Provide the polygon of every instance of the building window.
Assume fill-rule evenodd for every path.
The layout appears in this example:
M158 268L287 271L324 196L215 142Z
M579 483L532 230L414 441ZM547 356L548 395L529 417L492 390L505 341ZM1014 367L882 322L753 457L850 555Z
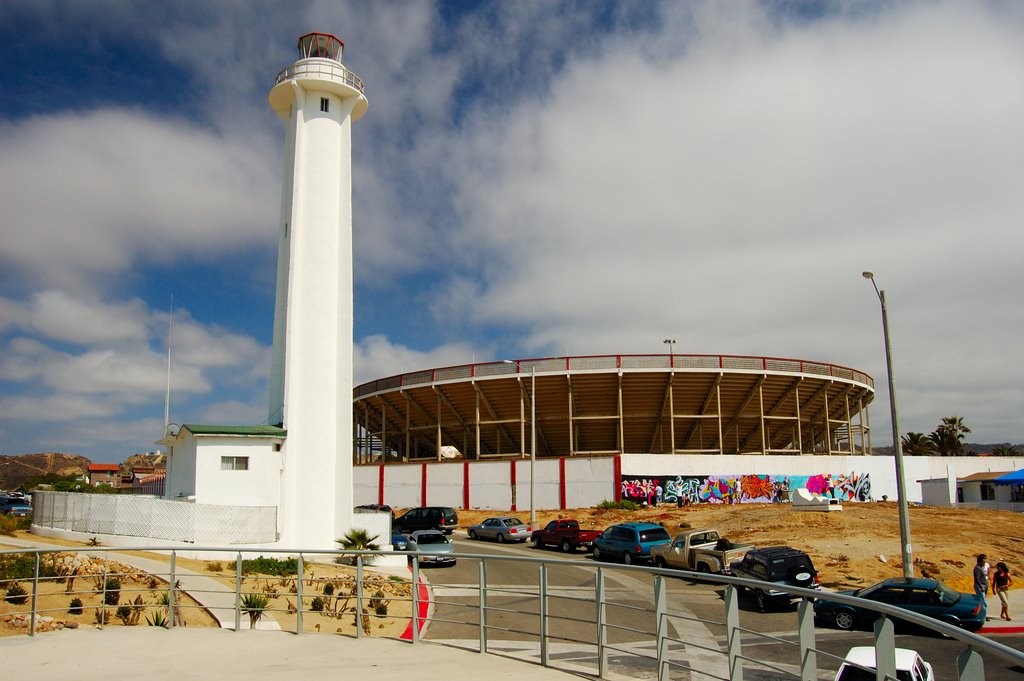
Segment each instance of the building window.
M322 97L320 101L320 108L322 112L329 112L329 98Z
M981 498L984 501L990 501L995 500L995 493L993 484L985 483L980 484Z
M221 470L228 470L243 471L248 470L248 465L249 457L237 456L221 456Z

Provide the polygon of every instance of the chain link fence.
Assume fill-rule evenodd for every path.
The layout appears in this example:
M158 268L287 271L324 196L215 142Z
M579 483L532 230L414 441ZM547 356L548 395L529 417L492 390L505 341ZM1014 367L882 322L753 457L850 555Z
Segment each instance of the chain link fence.
M133 496L48 492L34 492L33 497L33 524L47 528L87 533L140 537L209 545L228 545L272 543L277 540L277 508L272 506L222 506Z

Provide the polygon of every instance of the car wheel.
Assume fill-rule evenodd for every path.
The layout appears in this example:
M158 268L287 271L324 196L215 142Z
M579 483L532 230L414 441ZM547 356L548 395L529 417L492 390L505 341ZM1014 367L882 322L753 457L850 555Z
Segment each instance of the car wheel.
M602 560L602 554L600 550L597 546L592 546L592 553L594 560Z
M633 557L631 553L627 551L623 553L623 563L626 565L630 565L634 563Z
M566 539L561 542L561 550L565 553L575 553L575 548L569 540Z
M845 609L840 609L835 612L834 617L834 622L837 628L844 630L850 630L854 628L856 621L855 615L852 611Z
M471 530L468 533L468 537L473 540L477 539L477 535L475 531Z
M655 566L664 570L667 566L666 562L664 558L659 556L655 560Z
M767 594L762 590L758 589L755 593L755 600L757 607L760 612L765 612L768 608L769 602L769 598Z
M542 548L542 544L539 538L533 538L532 541L533 547L534 549L538 549Z
M710 567L707 563L702 562L697 564L697 572L705 574L709 574L711 572Z
M496 539L498 543L505 543L505 538L504 534L500 533L498 533Z

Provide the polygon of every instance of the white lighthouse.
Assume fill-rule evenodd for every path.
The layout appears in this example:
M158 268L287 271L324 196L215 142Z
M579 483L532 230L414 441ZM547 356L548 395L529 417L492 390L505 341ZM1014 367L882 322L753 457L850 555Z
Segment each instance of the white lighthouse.
M352 420L353 290L351 176L351 124L365 113L368 105L361 79L342 64L343 42L331 34L311 33L298 38L299 60L279 73L268 101L285 124L285 145L268 423L281 425L288 433L282 447L280 542L281 547L336 548L335 540L351 527L352 502Z

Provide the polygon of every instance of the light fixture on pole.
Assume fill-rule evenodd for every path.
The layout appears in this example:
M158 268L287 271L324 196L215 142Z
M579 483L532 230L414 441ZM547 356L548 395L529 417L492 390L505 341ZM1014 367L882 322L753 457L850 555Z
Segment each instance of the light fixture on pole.
M664 339L663 343L669 346L670 364L671 367L674 367L674 346L676 343L676 339Z
M530 485L529 489L530 509L529 523L531 530L537 529L535 496L536 480L536 394L535 368L532 364L529 368L531 379L531 438L530 461ZM519 361L506 360L502 360L504 363L516 366L517 370L521 372L523 367Z
M873 272L865 271L862 276L871 281L880 302L882 319L888 380L896 474L901 550L904 577L910 578L914 576L908 506L906 491L902 446L899 429L897 407L895 395L892 358L885 291L879 290L874 280Z

